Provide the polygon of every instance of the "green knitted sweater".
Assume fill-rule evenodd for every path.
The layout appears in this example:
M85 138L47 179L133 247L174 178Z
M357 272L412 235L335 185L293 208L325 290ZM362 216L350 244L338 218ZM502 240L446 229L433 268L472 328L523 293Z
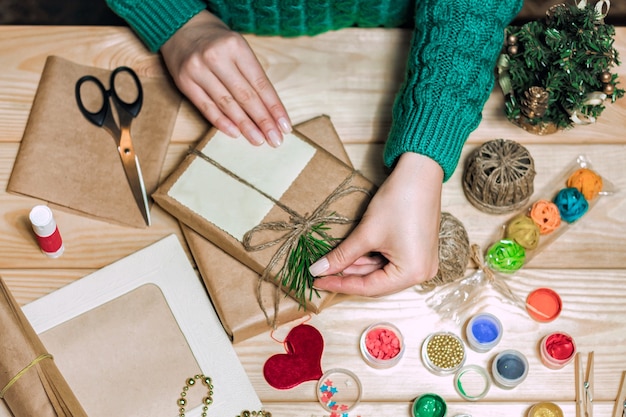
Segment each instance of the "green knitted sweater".
M441 164L445 181L451 176L458 163L463 145L469 135L479 125L482 109L494 84L493 69L503 41L504 29L519 11L523 0L204 0L107 0L109 6L129 24L152 51L158 50L177 29L203 9L207 9L222 19L231 29L244 33L287 36L310 35L352 26L367 27L388 27L409 26L414 28L405 79L393 107L393 123L385 146L384 157L385 164L391 167L403 152L414 152L428 156Z

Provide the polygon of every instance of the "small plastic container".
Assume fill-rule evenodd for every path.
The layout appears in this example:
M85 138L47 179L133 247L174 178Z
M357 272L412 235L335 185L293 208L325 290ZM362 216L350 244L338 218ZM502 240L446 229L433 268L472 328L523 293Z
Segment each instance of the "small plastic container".
M575 356L577 350L574 339L569 334L562 332L556 332L547 335L541 340L539 349L542 362L548 368L556 370L562 368L571 362Z
M36 235L37 241L42 253L51 258L56 258L62 255L64 251L64 245L52 212L48 206L42 205L37 205L32 208L29 214L29 219L31 223L33 231Z
M461 338L454 334L449 332L438 332L430 335L423 341L421 353L423 363L427 369L436 375L441 376L457 372L463 365L466 359L466 355L465 346Z
M445 417L447 413L447 405L444 399L439 395L431 393L427 393L416 398L411 409L412 413L412 417Z
M526 309L530 316L530 317L539 322L550 322L556 319L560 315L562 308L562 302L560 297L554 290L547 288L538 288L528 294L526 301Z
M520 352L516 350L506 350L497 354L493 360L492 365L492 377L495 384L504 389L513 389L524 381L528 373L529 365L526 357Z
M359 378L352 372L345 369L336 368L328 371L319 379L317 386L317 392L318 400L322 406L326 411L335 412L347 413L358 405L360 401L362 393L362 387Z
M361 336L360 343L360 348L362 356L367 364L374 368L382 369L391 367L397 364L403 356L405 346L402 334L398 328L390 323L383 322L373 324L364 330Z
M503 329L501 321L495 316L489 313L479 313L471 318L468 322L466 328L466 336L468 344L473 350L482 353L489 351L499 343L502 337Z
M487 372L484 368L477 365L467 365L459 370L456 374L454 380L454 385L457 392L463 399L470 401L477 401L485 397L489 391L491 386L491 381Z
M530 408L528 412L527 417L543 417L547 416L554 417L564 417L563 411L557 404L550 402L542 402L535 404Z

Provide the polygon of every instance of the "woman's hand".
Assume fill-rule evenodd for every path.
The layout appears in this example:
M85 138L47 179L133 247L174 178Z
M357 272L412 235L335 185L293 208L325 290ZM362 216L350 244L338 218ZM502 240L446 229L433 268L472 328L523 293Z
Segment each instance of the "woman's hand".
M362 219L349 236L330 252L311 266L310 271L314 276L321 276L314 281L315 288L341 293L368 296L376 296L390 294L418 284L435 276L438 269L438 251L443 173L441 167L430 158L414 153L404 153L399 159L394 169L373 197Z
M236 137L242 134L254 145L260 145L267 141L272 146L279 146L283 139L283 134L291 131L291 123L283 105L255 55L244 38L239 34L230 30L221 20L207 11L202 11L183 26L162 46L161 51L165 62L177 86L213 125L230 136Z

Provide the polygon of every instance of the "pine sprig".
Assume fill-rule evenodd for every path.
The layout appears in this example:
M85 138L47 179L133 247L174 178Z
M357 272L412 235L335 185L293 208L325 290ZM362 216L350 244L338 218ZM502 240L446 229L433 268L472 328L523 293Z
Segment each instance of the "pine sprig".
M531 125L552 124L561 129L571 126L573 122L570 115L574 112L590 117L597 118L605 108L603 103L588 104L589 94L597 92L606 94L608 101L613 102L624 96L624 90L618 87L619 82L617 74L610 74L611 68L620 64L617 50L613 48L615 28L604 23L592 4L580 9L577 5L559 5L549 10L545 18L527 23L522 26L508 26L506 32L509 46L507 50L508 55L506 77L509 77L511 88L505 100L505 111L508 118L515 122L525 117L521 109L525 93L533 86L543 87L549 96L546 111L538 116L527 118ZM601 74L609 74L610 80L602 79ZM511 39L515 39L514 48L511 48Z
M288 255L285 265L281 269L278 274L281 284L296 298L301 308L306 308L306 300L312 300L314 294L319 297L319 292L312 286L315 278L309 271L309 267L320 258L325 255L331 250L338 239L330 236L325 232L330 229L323 223L312 226L310 232L302 235L293 249Z

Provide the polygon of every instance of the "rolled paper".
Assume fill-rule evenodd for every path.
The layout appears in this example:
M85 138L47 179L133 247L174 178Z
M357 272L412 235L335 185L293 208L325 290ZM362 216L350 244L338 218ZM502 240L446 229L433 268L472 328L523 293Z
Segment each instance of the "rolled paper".
M558 208L561 218L566 222L571 223L577 220L587 212L589 205L587 201L579 190L572 187L561 189L554 199L554 203Z
M54 362L51 355L47 353L43 344L5 283L0 276L0 323L2 323L2 337L0 337L0 393L12 415L16 417L87 417L85 412Z
M520 269L523 265L526 257L525 250L520 244L512 240L507 239L503 239L493 244L488 250L486 258L487 265L492 269L501 272L512 273Z
M558 207L553 202L546 200L539 200L533 204L530 211L530 216L535 223L539 228L540 235L545 235L551 233L559 227L561 223L561 216Z
M568 179L566 185L577 189L581 192L586 200L589 201L595 198L602 190L603 186L603 182L601 177L593 171L587 168L580 168L573 173Z
M533 219L525 215L521 214L512 219L507 225L506 230L506 238L513 240L518 243L523 247L530 250L534 249L538 246L540 234L540 229Z

